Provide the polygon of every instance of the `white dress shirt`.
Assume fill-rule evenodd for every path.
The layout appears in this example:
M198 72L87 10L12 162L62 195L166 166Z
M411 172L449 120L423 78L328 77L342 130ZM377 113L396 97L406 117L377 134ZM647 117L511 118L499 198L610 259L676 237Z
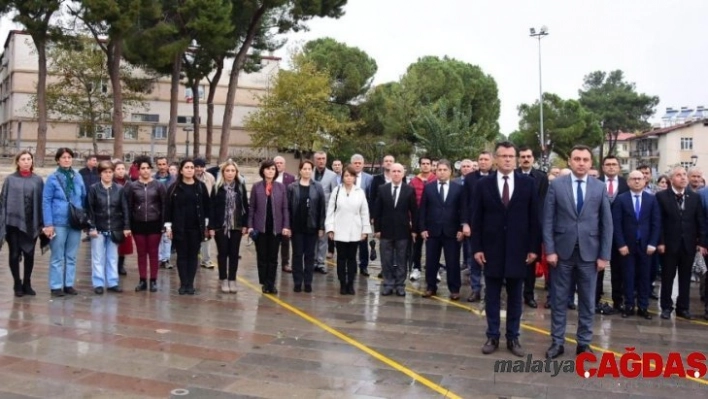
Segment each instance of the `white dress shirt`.
M514 179L513 172L512 172L508 175L503 175L502 173L498 172L496 176L497 176L497 183L500 195L503 199L504 176L508 176L507 182L508 180L509 194L509 199L511 199L513 194L514 188Z

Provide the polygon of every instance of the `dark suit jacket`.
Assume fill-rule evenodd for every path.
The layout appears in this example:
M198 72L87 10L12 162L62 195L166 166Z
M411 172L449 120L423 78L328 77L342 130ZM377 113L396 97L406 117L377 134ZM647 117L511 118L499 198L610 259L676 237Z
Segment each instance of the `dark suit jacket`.
M527 272L526 256L530 252L540 254L541 231L538 213L538 195L534 179L517 172L514 175L514 189L508 207L503 206L497 182L497 175L484 177L479 180L473 198L473 226L471 238L472 253L484 252L487 262L484 266L486 276L500 278L526 278Z
M388 183L378 187L376 201L373 206L372 217L374 220L374 229L376 233L381 233L381 239L387 239L400 240L411 238L411 232L417 231L417 204L414 190L408 185L402 183L399 188L398 200L394 208L394 200L392 196L392 183Z
M441 201L438 190L438 182L436 181L426 184L422 196L419 214L420 231L427 231L430 237L456 237L457 232L462 230L463 199L464 195L462 186L458 183L451 180L448 182L447 195L444 203Z
M631 253L635 248L637 241L637 231L639 234L640 240L640 248L644 251L648 245L656 247L658 245L661 229L661 215L658 202L654 196L645 192L641 193L641 206L639 220L637 220L634 210L634 194L630 191L619 195L616 199L612 208L614 233L614 243L617 248L627 246Z
M287 172L283 172L283 179L282 183L286 188L295 181L295 176Z
M546 173L538 169L532 168L528 176L532 177L534 180L536 189L539 196L540 202L538 203L542 204L544 200L548 190L549 184L548 178ZM518 168L516 172L523 174L522 168Z
M608 199L609 197L611 203L614 203L614 199L621 194L622 194L629 191L629 187L626 181L623 177L619 176L616 177L617 181L617 187L614 187L614 196L610 197L608 192ZM604 183L605 185L605 176L603 176L598 179Z
M666 246L665 251L669 254L673 254L677 253L683 249L687 254L694 254L696 245L706 246L706 231L704 215L704 211L698 194L686 188L684 192L684 209L680 210L672 187L655 194L660 207L662 226L659 243Z
M463 219L463 223L468 223L471 227L473 216L473 201L474 193L476 186L477 182L483 177L479 171L474 171L476 172L469 173L465 176L464 181L463 187L464 193L464 200L463 198L464 205L462 217ZM489 175L493 175L496 173L494 171L490 171Z
M383 174L379 174L374 176L373 177L369 189L369 193L367 193L367 197L369 202L370 208L374 206L376 202L378 195L380 186L381 186L387 183ZM405 185L407 183L404 175L402 183ZM371 213L373 214L373 209Z

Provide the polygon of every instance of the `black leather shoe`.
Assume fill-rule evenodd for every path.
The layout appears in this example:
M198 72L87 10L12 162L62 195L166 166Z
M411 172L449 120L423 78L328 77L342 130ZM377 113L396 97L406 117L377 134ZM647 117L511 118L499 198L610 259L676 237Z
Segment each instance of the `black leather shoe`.
M507 349L514 355L518 357L524 357L526 354L522 347L521 346L518 339L515 339L511 340L507 340Z
M64 293L68 295L76 295L79 293L72 287L64 287Z
M266 285L262 285L262 293L266 294L269 293L269 290L267 286Z
M355 292L354 285L353 281L350 281L347 285L347 294L350 295L355 295Z
M65 296L64 292L60 289L51 289L51 296L54 297L61 297Z
M649 310L639 308L637 311L637 315L647 320L651 320L652 319L652 315L647 311Z
M100 295L102 295L104 292L104 288L102 287L96 287L94 290L95 294Z
M374 240L370 240L369 244L370 246L370 259L371 261L375 261L377 259L376 248L376 241Z
M578 345L576 348L576 355L587 352L588 353L594 353L590 347L589 345Z
M609 304L605 303L598 303L596 306L596 314L609 315L614 315L615 313L615 309L610 306Z
M120 286L116 285L117 286L109 287L107 290L107 291L115 293L122 293L123 291L123 290Z
M404 288L398 288L396 291L396 295L400 297L404 297L406 296L406 292ZM707 312L706 314L708 314Z
M300 284L296 284L295 286L294 284L293 291L298 293L301 292L302 292L302 286Z
M20 282L15 282L14 287L14 293L16 297L23 297L24 295L24 291L21 280Z
M495 338L488 338L486 342L483 346L482 349L482 353L486 355L490 354L494 352L498 349L499 344L499 340Z
M472 303L481 301L481 294L477 291L473 291L471 295L467 298L467 302L468 302Z
M312 286L309 284L305 284L304 287L304 292L307 293L311 293L312 291Z
M381 295L384 296L389 296L393 294L393 289L391 288L386 288L382 290Z
M320 267L315 268L315 272L325 275L329 273L328 272L324 266Z
M678 311L677 309L676 314L676 316L683 319L689 320L693 320L694 318L694 316L688 310L682 311Z
M577 305L574 303L570 303L572 304L568 304L567 307L570 310L577 310Z
M347 288L346 283L342 282L340 282L340 295L347 295Z
M370 275L367 269L360 269L360 273L362 276L369 277Z
M29 280L25 280L23 284L23 289L24 295L34 296L37 294L36 293L33 289Z
M152 292L156 292L158 291L157 284L155 280L150 280L149 287L149 291Z
M127 275L127 271L126 271L124 266L121 266L118 271L118 274L122 276L126 276Z
M185 295L187 291L186 292L186 287L184 286L180 286L180 288L178 290L178 294L181 295Z
M627 318L634 315L635 313L634 308L625 308L622 312L622 318Z
M673 310L666 309L661 311L661 316L659 316L663 319L670 319L672 311Z
M535 299L531 298L532 299L525 300L525 304L530 307L535 309L538 308L538 305Z
M136 292L145 291L147 290L147 284L146 280L142 280L142 278L139 282L139 283L135 288L135 290ZM182 289L183 287L179 288Z
M564 353L564 345L552 344L545 354L546 358L549 359L554 359L558 357Z
M278 292L278 290L273 286L271 286L269 290L269 293L272 294L277 294Z

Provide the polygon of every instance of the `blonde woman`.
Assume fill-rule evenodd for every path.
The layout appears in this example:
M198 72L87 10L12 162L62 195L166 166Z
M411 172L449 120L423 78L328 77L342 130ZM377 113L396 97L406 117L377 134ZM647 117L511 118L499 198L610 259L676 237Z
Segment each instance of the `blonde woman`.
M240 243L243 235L247 234L248 224L248 212L249 208L246 187L239 177L238 165L230 159L221 165L216 183L211 195L211 204L209 224L210 235L214 237L218 252L217 259L221 292L226 293L236 293L236 275L238 267Z
M356 252L360 241L366 240L371 231L368 203L363 189L355 185L357 173L353 166L349 166L343 171L342 184L331 192L325 223L325 229L330 239L335 241L337 256L337 273L340 284L340 295L354 295L354 280L357 270Z

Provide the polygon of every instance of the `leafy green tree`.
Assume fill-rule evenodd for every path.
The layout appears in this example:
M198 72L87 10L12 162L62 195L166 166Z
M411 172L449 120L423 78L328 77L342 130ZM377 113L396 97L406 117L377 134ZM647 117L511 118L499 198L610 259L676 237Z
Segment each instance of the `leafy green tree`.
M111 123L111 114L114 108L114 99L109 90L110 78L107 66L107 55L97 49L94 40L88 37L79 37L76 43L58 45L48 50L48 56L51 61L48 71L57 79L47 86L46 101L49 114L58 120L78 122L82 131L92 139L94 153L98 152L96 133L98 126ZM123 115L133 109L146 107L143 94L132 90L124 83L121 88L123 92L120 111ZM130 81L132 70L128 65L122 65L119 72L123 81ZM36 96L31 103L36 113L38 102Z
M555 152L561 158L567 161L570 150L575 144L583 144L594 147L600 144L603 139L602 129L592 113L587 110L577 100L565 100L554 94L544 93L544 129L549 151ZM541 148L538 136L539 128L539 105L538 101L533 104L523 104L518 107L518 111L520 118L519 129L510 135L509 140L519 146L526 145L532 148L535 154L541 154Z
M332 101L337 104L350 104L355 101L361 99L363 95L367 93L370 87L377 70L377 63L367 53L355 47L350 47L331 38L320 38L306 43L303 47L303 53L304 57L314 63L319 69L327 71L331 79L332 85Z
M38 123L37 142L35 153L38 166L43 166L46 153L47 123L46 93L47 71L47 58L46 54L47 44L55 38L61 36L61 29L51 24L53 18L59 10L64 0L0 0L0 15L6 15L13 12L12 21L24 25L25 29L32 39L38 54L37 108Z
M306 29L306 22L315 17L321 17L338 18L343 15L343 8L348 0L272 0L264 1L242 0L232 0L232 13L233 23L236 29L234 35L238 43L235 50L230 75L221 133L219 158L220 162L227 158L231 129L231 124L235 102L235 96L238 84L239 73L248 65L250 49L266 48L274 44L273 32L279 34Z
M141 32L138 28L147 23L153 23L159 20L160 14L160 5L158 1L152 0L78 0L68 7L69 13L81 21L84 29L88 30L94 38L97 47L105 54L108 73L110 78L112 101L115 106L112 110L111 124L114 138L113 145L113 157L122 158L124 151L123 146L124 142L123 125L124 114L123 99L124 77L121 71L125 45L125 41ZM146 90L151 83L151 79L140 79L132 76L131 85L137 90Z
M615 70L608 73L600 71L595 71L585 76L583 82L583 87L579 92L579 101L584 107L595 115L607 137L608 154L614 153L620 131L630 132L649 129L651 125L648 120L654 113L655 108L659 102L659 97L637 92L635 83L631 83L626 81L622 70Z
M297 55L293 59L294 70L280 70L269 93L260 98L261 102L259 109L247 116L245 123L246 129L252 132L253 145L259 147L272 147L293 149L308 154L346 133L353 127L353 123L332 113L329 102L331 92L330 79L327 73L318 69L315 65Z

